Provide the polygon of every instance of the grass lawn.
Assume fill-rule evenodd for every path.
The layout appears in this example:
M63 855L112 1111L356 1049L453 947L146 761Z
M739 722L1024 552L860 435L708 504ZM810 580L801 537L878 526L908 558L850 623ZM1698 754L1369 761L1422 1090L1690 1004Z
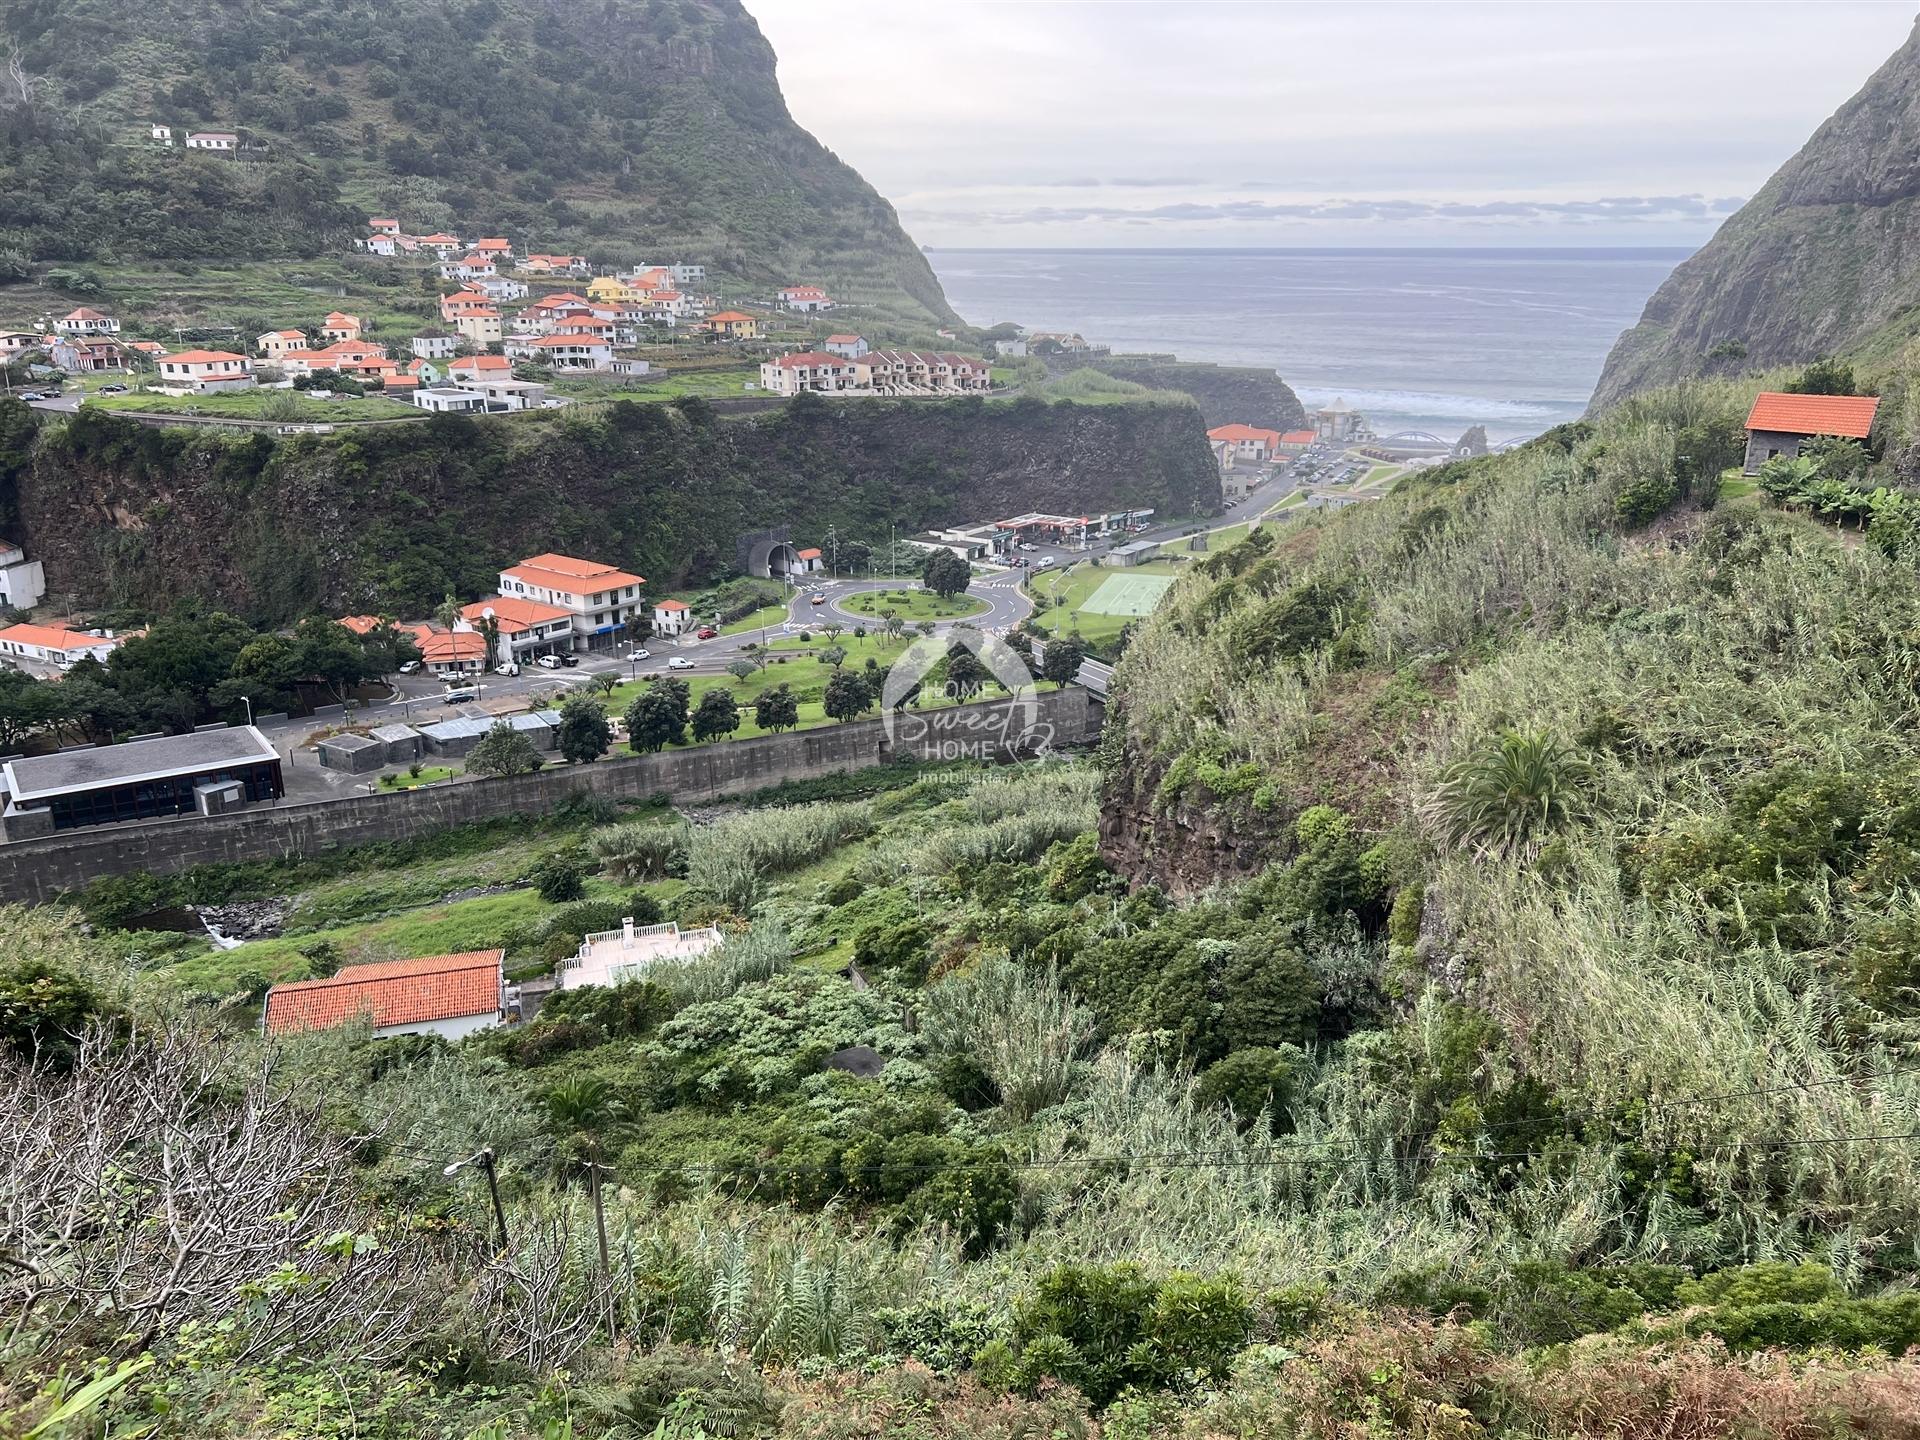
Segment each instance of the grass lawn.
M385 775L380 778L379 785L382 790L406 789L449 779L461 772L449 766L426 766L416 775L404 771L395 775Z
M842 608L878 618L883 612L890 610L909 623L927 620L952 620L982 613L990 608L986 602L964 594L952 597L944 597L923 588L862 592L848 597Z
M749 382L757 386L759 375L757 368L737 368L690 370L637 377L556 376L551 387L555 393L585 400L605 400L666 401L686 396L701 396L707 398L735 398L760 392L749 392L744 388Z
M157 394L136 394L88 397L86 403L100 408L155 413L174 413L289 422L349 422L379 419L418 418L424 413L410 404L378 397L353 397L324 402L296 391L253 390L230 394L179 397ZM298 408L284 415L277 410L291 399ZM276 402L275 410L269 411L269 402Z
M749 615L720 627L721 634L730 635L759 629L763 626L776 628L786 620L787 605L783 601L764 606Z
M1111 579L1141 577L1174 577L1180 573L1180 566L1162 560L1131 568L1106 568L1081 564L1062 571L1033 576L1027 588L1036 601L1035 622L1049 635L1076 633L1091 641L1103 641L1115 637L1132 616L1124 614L1108 614L1090 608L1089 602Z
M730 738L747 738L767 733L754 723L750 703L761 694L786 683L799 699L799 729L834 723L824 712L823 697L832 668L816 656L792 651L826 649L825 640L818 638L805 647L796 637L786 637L770 646L777 659L744 680L727 673L719 676L687 676L693 709L709 689L729 689L742 709L741 726ZM856 640L849 632L839 637L838 646L847 652L845 667L863 671L869 658L879 665L887 665L904 652L910 642L907 636L893 641L879 634ZM646 687L645 680L622 682L607 699L608 713L619 716Z

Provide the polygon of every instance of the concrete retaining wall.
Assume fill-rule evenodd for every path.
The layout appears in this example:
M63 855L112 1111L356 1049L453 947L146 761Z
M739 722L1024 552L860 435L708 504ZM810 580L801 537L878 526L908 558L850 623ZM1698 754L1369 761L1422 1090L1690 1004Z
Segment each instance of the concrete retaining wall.
M1077 686L1038 696L1036 720L1003 700L899 715L891 742L882 721L873 720L598 762L590 766L554 767L529 776L485 779L335 800L257 807L226 815L140 822L0 844L0 901L41 902L102 876L147 872L168 875L202 863L254 861L304 856L516 814L545 814L576 793L643 799L662 794L679 802L750 792L780 783L852 771L898 759L1019 758L1040 748L1077 746L1097 738L1102 710L1096 698Z

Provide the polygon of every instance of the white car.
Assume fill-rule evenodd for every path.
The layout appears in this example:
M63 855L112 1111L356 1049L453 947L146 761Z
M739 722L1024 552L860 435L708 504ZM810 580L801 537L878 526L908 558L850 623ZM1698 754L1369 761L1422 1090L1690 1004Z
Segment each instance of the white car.
M561 668L563 662L558 655L549 654L538 657L536 663L542 668L551 670Z
M400 674L412 674L418 672L421 668L421 662L416 660L409 660L400 664L398 668Z
M1036 564L1036 568L1044 570L1052 568L1055 563L1054 557L1046 556L1040 559Z
M677 670L694 668L694 661L684 656L673 656L667 662L667 668Z
M635 660L647 660L652 658L651 653L648 649L642 648L636 648L630 651L630 657Z
M509 662L497 666L494 673L504 676L516 676L520 674L520 666L516 663Z

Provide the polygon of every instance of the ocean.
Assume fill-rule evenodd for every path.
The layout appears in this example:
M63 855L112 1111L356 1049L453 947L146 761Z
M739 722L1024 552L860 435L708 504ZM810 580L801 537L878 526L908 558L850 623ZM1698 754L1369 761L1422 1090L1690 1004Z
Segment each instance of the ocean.
M1586 249L932 250L927 253L956 311L981 327L1010 319L1031 329L1074 331L1115 351L1171 352L1185 359L1275 368L1310 408L1340 398L1367 414L1377 432L1426 431L1451 441L1470 425L1484 424L1492 441L1530 436L1582 414L1612 342L1637 320L1645 301L1689 251L1671 248Z

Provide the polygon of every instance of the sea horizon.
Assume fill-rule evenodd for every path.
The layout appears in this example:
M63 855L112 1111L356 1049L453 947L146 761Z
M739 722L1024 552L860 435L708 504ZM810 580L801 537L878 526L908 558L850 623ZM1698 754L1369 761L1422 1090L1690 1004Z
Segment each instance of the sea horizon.
M1072 331L1117 353L1173 353L1184 359L1273 369L1310 408L1339 398L1365 411L1381 434L1413 430L1450 440L1477 424L1496 442L1530 436L1583 415L1611 344L1637 320L1649 295L1692 250L1682 246L1534 246L928 247L926 252L955 310L975 326L1012 321L1031 329Z

